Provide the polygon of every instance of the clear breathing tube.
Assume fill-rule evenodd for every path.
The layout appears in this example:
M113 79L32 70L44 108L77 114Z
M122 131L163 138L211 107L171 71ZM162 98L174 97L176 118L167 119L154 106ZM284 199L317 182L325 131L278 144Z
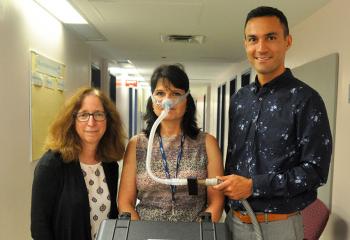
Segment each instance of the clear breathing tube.
M187 179L173 178L160 178L154 175L151 168L151 162L152 150L153 142L156 130L161 121L167 116L171 108L186 98L189 93L188 91L186 94L174 101L170 99L165 99L161 102L156 102L152 95L152 99L156 104L162 106L163 110L153 125L150 132L148 144L147 148L146 161L146 169L149 176L155 181L162 184L171 185L187 185L188 183ZM254 213L246 199L242 199L241 202L250 217L252 221L253 228L256 235L256 239L263 240L261 229L259 224ZM198 180L198 184L206 185L207 186L211 186L219 184L220 180L216 178L207 178L209 179Z
M166 117L170 109L170 107L165 107L164 109L153 125L150 132L147 150L146 161L146 169L149 176L155 181L159 183L170 185L187 185L187 179L171 178L170 179L164 178L160 178L154 175L151 169L151 159L153 142L156 130L161 121Z

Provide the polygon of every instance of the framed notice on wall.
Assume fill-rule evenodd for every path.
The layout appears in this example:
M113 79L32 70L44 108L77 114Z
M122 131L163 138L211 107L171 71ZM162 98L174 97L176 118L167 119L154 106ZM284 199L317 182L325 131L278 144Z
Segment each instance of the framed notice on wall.
M31 117L31 160L38 160L44 152L44 145L49 126L55 117L60 108L64 102L64 86L66 66L64 64L57 62L34 51L31 51L31 67L30 71L31 91L30 111Z

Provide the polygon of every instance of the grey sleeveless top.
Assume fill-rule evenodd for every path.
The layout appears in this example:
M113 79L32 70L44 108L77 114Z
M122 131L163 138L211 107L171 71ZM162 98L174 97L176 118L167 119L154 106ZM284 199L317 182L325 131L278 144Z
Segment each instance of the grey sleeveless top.
M171 186L158 183L151 179L148 175L146 169L146 158L148 139L145 134L141 133L137 137L136 153L137 171L136 183L137 187L137 196L139 203L135 208L142 220L165 221L170 221L174 222L181 221L198 221L198 214L206 209L206 187L198 185L198 195L189 195L187 186L177 186L175 194L175 202L172 201ZM198 177L196 179L203 179L207 177L207 156L205 142L206 133L200 132L195 141L186 135L183 146L183 152L178 171L178 178ZM181 135L172 137L163 137L162 142L166 157L171 178L175 178L176 164L181 141ZM152 171L157 177L166 178L161 155L158 135L156 134L154 139L151 162L151 167Z

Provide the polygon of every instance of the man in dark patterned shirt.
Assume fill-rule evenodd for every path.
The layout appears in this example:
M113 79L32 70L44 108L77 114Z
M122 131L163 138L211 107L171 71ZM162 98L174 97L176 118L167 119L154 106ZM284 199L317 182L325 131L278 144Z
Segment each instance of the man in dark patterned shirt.
M303 225L300 211L314 201L317 196L317 188L325 184L327 179L332 149L332 139L327 114L323 100L315 90L293 76L291 72L284 64L285 56L292 43L285 15L279 9L268 7L258 7L250 12L247 16L244 32L245 36L244 41L247 57L257 74L254 82L238 91L231 99L229 114L229 136L225 170L225 176L219 177L223 182L213 188L223 191L229 200L228 205L230 209L226 219L233 234L234 240L241 239L255 239L250 217L244 215L245 208L241 205L240 199L247 199L258 219L265 239L303 239Z

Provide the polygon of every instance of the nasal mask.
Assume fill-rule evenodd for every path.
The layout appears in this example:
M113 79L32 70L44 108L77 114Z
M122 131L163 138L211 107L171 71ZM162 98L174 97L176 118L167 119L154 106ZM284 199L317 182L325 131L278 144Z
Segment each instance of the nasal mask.
M186 99L186 98L190 92L191 91L187 91L184 95L176 97L174 97L170 98L166 97L159 99L156 97L152 95L151 94L152 102L155 104L164 109L171 110L169 109L175 106L181 102Z

